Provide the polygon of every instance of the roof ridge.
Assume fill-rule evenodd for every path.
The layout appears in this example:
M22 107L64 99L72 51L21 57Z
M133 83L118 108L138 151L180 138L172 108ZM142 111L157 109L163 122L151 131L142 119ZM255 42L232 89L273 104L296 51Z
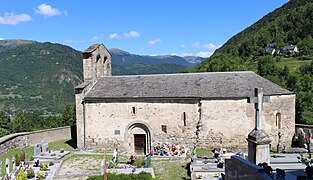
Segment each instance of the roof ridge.
M102 76L105 77L111 77L109 78L116 77L138 77L145 76L143 77L149 76L147 77L156 76L176 76L193 75L198 75L215 74L246 74L251 73L255 74L255 72L251 71L229 71L227 72L208 72L192 73L181 73L165 74L151 74L135 75L124 75L108 76Z

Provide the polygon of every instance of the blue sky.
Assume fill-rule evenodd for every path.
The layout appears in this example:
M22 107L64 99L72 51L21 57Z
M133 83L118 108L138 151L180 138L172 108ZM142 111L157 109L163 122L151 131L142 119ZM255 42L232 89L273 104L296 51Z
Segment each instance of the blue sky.
M208 56L235 34L241 31L252 24L265 15L286 3L289 0L240 0L236 1L224 0L215 1L205 0L162 0L154 1L134 0L130 1L124 0L95 0L91 1L75 0L34 0L28 1L22 0L0 0L0 39L24 39L42 42L48 41L68 45L78 50L83 50L92 44L97 43L104 43L107 48L117 48L122 49L131 53L145 55L163 55L167 54Z

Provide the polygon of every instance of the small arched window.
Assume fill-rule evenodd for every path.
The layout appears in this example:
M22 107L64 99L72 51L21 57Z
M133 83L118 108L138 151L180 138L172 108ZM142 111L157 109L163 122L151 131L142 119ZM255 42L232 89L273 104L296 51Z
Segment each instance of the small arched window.
M276 113L276 127L279 129L281 129L282 123L282 116L280 112Z

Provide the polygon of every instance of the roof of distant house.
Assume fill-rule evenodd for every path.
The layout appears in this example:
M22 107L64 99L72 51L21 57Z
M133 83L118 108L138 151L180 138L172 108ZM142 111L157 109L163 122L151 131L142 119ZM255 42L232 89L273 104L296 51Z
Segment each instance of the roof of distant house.
M294 45L288 45L290 46L285 46L283 49L283 51L288 50L293 50L298 46Z
M136 98L245 98L254 96L254 88L263 88L264 95L276 95L293 94L293 93L258 75L253 72L247 71L243 72L218 72L200 73L178 74L145 75L117 76L111 76L101 77L94 85L84 98L88 99Z

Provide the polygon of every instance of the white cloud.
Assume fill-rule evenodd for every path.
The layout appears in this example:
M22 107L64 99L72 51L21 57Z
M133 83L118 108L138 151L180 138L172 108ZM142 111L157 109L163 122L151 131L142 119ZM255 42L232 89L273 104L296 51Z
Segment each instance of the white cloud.
M85 41L81 40L68 39L64 39L66 40L63 40L63 42L68 43L85 43Z
M67 12L66 11L62 11L62 12L59 10L55 8L51 7L51 6L44 3L42 4L38 6L37 5L37 9L35 9L35 12L44 16L45 17L58 16L63 15L67 15Z
M4 38L0 38L0 40L4 40Z
M125 33L123 34L125 38L135 38L140 37L140 36L139 32L135 31L131 31L127 33Z
M111 34L109 35L109 39L119 39L119 35L116 33Z
M32 20L31 16L27 14L22 14L16 15L12 12L9 13L7 12L3 15L5 16L0 16L0 24L11 25L15 25L21 22L25 22L30 21Z
M152 46L157 44L158 43L162 42L161 41L161 39L157 38L158 39L151 40L147 43Z
M73 43L75 41L71 39L67 39L65 40L64 41L64 42L69 43Z
M196 47L195 48L200 46L200 43L198 42L194 42L192 45L192 47Z
M89 40L92 42L96 42L100 40L98 39L100 39L105 36L104 35L102 32L100 35L94 36Z
M214 53L212 52L199 52L195 54L195 56L204 57L205 58L209 57Z
M222 46L220 45L216 45L212 43L205 43L207 44L203 44L202 47L209 50L215 50L220 47Z
M124 33L121 35L117 33L113 33L109 35L109 39L127 39L136 38L140 37L140 33L137 31L131 31Z
M185 53L176 54L178 53L171 53L170 55L183 57L190 56L197 56L207 58L213 54L213 52L205 52L191 53L183 52Z
M187 45L184 44L180 45L180 48L186 48L186 46Z

